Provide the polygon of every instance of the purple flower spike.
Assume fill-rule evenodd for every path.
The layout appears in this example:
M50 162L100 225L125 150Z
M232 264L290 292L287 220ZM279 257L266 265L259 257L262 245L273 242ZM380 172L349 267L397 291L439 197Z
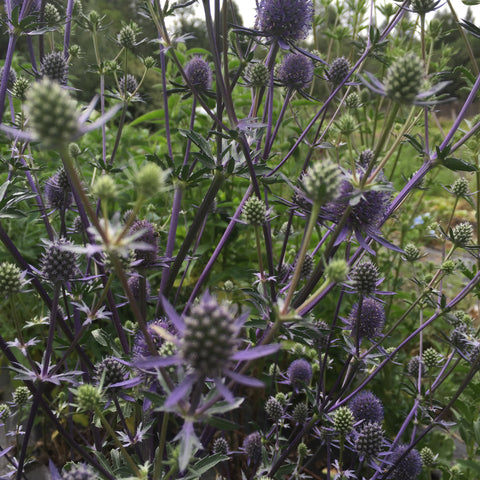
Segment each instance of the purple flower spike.
M290 54L285 56L282 63L278 69L278 78L282 84L289 88L296 89L303 89L309 86L313 79L313 71L314 69L312 60L304 55L300 54Z
M313 4L311 0L261 0L257 13L257 20L259 29L266 35L285 41L293 41L306 38L312 28Z
M422 469L422 461L419 452L415 449L410 450L400 461L399 459L401 458L408 447L405 445L400 445L395 451L390 458L391 463L396 467L393 471L393 480L416 480Z
M312 368L310 364L311 363L304 359L293 360L288 369L287 374L290 384L296 388L306 385L310 383L312 376Z
M196 88L200 91L206 91L210 89L212 85L212 71L207 61L199 56L195 56L186 64L185 69L185 74L190 83Z
M364 423L382 423L384 416L384 411L382 403L374 394L369 391L361 391L350 401L349 406L352 411L356 421L364 421Z
M362 307L361 308L357 334L362 338L372 339L379 335L385 323L385 312L382 303L372 298L365 298L362 303ZM354 331L357 320L358 314L358 304L355 304L352 309L348 319L348 326Z

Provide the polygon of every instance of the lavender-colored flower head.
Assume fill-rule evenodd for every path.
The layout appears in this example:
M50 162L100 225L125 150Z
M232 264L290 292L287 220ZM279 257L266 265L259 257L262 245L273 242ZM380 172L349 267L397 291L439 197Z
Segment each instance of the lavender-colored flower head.
M164 342L164 340L155 327L159 327L173 334L175 333L175 330L166 322L162 319L158 319L147 323L147 330L150 335L153 342L158 351L161 347ZM143 332L139 331L136 336L133 347L132 351L135 358L145 358L151 355L150 351Z
M132 294L137 301L141 301L140 294L140 277L137 275L132 275L132 276L128 278L128 287L129 287ZM147 279L145 282L145 292L147 299L150 295L151 291L151 287L150 283Z
M41 268L43 276L52 283L56 284L68 281L75 277L77 266L77 254L69 249L72 245L71 242L64 238L60 238L52 243L47 243L46 250L42 256L41 263L42 267Z
M62 480L93 480L98 477L88 464L80 463L72 466L68 472L62 472Z
M135 221L130 230L130 234L135 234L139 232L142 232L137 241L144 243L149 249L135 249L135 260L141 260L139 267L142 268L148 268L155 264L157 260L158 250L158 235L152 223L151 223L146 220Z
M277 73L279 81L288 88L295 89L303 89L309 86L313 79L313 71L314 69L312 60L307 56L300 54L287 54L278 69Z
M381 402L371 391L361 391L350 401L349 405L357 422L362 421L365 423L369 422L376 423L382 423L384 416L384 410Z
M108 388L111 393L118 391L120 387L112 387L112 385L122 382L125 379L126 369L125 365L113 357L107 357L95 366L95 376L98 383L102 385L103 388Z
M336 244L340 244L352 231L361 245L371 250L366 244L364 240L364 236L369 236L385 245L385 240L381 239L378 229L385 216L387 210L390 204L391 196L390 192L383 190L370 190L362 193L357 202L352 205L352 209L338 238ZM327 204L322 208L321 216L325 219L337 223L340 221L352 198L356 193L351 182L344 179L340 186L340 192L338 198L334 201Z
M356 436L354 447L356 452L363 457L370 458L379 454L383 445L384 433L380 424L373 422L367 422Z
M360 316L358 320L358 331L355 333L361 338L374 339L381 331L385 322L385 312L382 303L372 298L365 298L362 303L362 306L360 312ZM348 318L348 324L350 329L355 330L357 322L359 305L355 304L352 309Z
M209 90L212 85L212 71L208 62L199 56L195 56L186 64L185 69L185 74L190 83L200 92Z
M287 41L293 41L303 39L308 35L312 26L313 8L313 4L311 0L261 0L257 12L257 21L258 27L263 33L276 39Z
M395 467L392 478L395 480L416 480L422 469L422 461L419 452L415 449L410 450L400 461L399 459L404 453L408 447L405 445L400 445L393 453L389 460Z
M242 447L243 450L247 456L250 463L257 465L261 462L262 454L262 446L261 437L258 432L254 432L254 433L247 435L244 440Z
M47 204L50 208L64 210L71 206L73 199L73 195L71 191L69 182L64 169L61 169L46 181L44 191Z
M290 365L288 369L287 374L290 384L296 388L309 384L312 377L312 368L310 364L311 363L304 359L298 359L293 361Z

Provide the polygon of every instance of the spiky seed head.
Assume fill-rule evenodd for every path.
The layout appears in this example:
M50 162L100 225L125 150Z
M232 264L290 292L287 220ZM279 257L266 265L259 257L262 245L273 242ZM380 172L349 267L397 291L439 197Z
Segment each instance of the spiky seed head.
M46 250L43 254L41 259L42 273L45 278L52 283L56 284L66 282L74 278L76 274L77 266L77 254L70 250L72 243L64 238L59 239L46 245Z
M313 79L314 68L312 60L308 57L300 53L296 54L291 53L285 56L277 71L278 80L287 87L293 89L303 89L309 86Z
M362 421L366 423L370 422L375 423L382 423L384 416L384 410L383 405L379 398L370 391L362 390L350 401L349 406L354 416L356 422Z
M83 5L81 0L74 0L72 16L77 17L83 14Z
M325 275L327 279L331 282L337 283L345 281L348 273L349 269L348 265L345 260L341 259L334 259L329 262L325 268Z
M335 200L339 194L339 188L343 178L343 176L337 164L327 159L325 159L315 163L307 169L305 174L302 179L303 186L307 196L312 202L323 204Z
M123 47L127 49L131 49L135 46L136 40L136 32L134 28L130 25L124 25L120 31L117 37L118 43Z
M303 402L299 402L301 403L296 404L292 412L292 421L296 424L301 425L305 424L308 418L309 414L309 409L307 404Z
M116 184L114 179L109 175L105 174L98 177L97 178L92 188L92 194L98 199L102 201L108 201L115 200L118 194L118 188Z
M227 306L221 304L213 297L209 295L204 295L199 302L191 308L189 314L184 317L185 329L181 347L181 354L184 359L199 376L215 376L225 366L237 347L239 328L235 323L233 316Z
M313 270L314 266L313 256L309 254L306 254L300 271L300 276L305 279L309 277Z
M77 108L77 102L56 82L47 77L35 83L27 90L25 105L25 109L29 118L29 122L36 139L48 146L52 146L66 144L79 133L79 118L80 114Z
M149 248L141 248L135 249L135 260L142 260L138 267L143 269L152 267L157 262L158 252L158 234L153 224L146 220L139 220L134 222L130 229L130 234L135 234L141 232L141 233L136 239L136 241L146 244Z
M464 177L458 177L452 185L451 188L453 194L458 197L463 197L467 196L470 192L469 191L469 184L468 180Z
M46 180L44 190L46 202L50 208L63 210L69 208L73 201L73 195L71 191L69 182L65 170L62 168L55 174Z
M289 263L283 263L279 269L278 268L277 276L277 280L281 282L285 280L288 276L290 273L292 269L292 265Z
M79 408L84 411L92 412L99 408L101 404L102 400L102 396L101 392L98 388L93 385L89 384L83 384L78 387L76 393L76 401Z
M377 456L380 452L382 448L384 437L384 433L380 424L373 422L365 423L356 437L354 447L356 452L363 457L371 458Z
M303 442L298 443L297 452L300 458L305 458L308 453L308 449L307 445Z
M270 77L268 69L264 63L259 62L255 62L248 65L246 75L246 79L251 87L262 87L267 85Z
M227 455L229 450L229 445L226 439L222 437L219 437L215 439L212 449L214 455L215 454Z
M251 196L245 203L242 210L242 218L247 224L259 226L265 224L267 211L265 202L261 199L255 196Z
M342 436L346 436L353 431L354 421L354 417L352 411L349 407L345 406L341 406L335 411L333 419L334 427L335 431Z
M25 404L28 402L30 394L30 390L25 386L20 386L15 389L15 390L13 394L13 400L16 406L20 406Z
M119 81L119 90L121 94L126 97L130 96L136 91L138 87L138 83L135 77L131 74L127 74L127 75L122 77Z
M408 374L414 377L418 376L420 371L420 376L423 376L426 372L426 368L424 363L420 356L416 355L416 356L412 357L409 362L407 366L407 370Z
M359 160L359 164L362 168L367 169L372 161L373 161L375 156L374 152L370 149L365 149L360 153Z
M429 468L434 466L436 461L436 457L432 450L428 447L426 446L421 449L419 453L423 464L425 467Z
M8 74L7 84L7 88L12 90L17 79L17 75L16 72L13 67L10 67ZM3 77L4 72L5 68L1 66L0 71L0 82Z
M195 56L186 64L185 69L185 75L189 82L200 92L204 92L210 89L212 85L212 77L213 77L211 68L209 64L206 60L199 56Z
M12 95L17 98L21 100L22 102L25 101L26 97L26 93L30 85L30 83L25 77L20 76L16 80L12 86Z
M438 0L411 0L410 8L416 13L420 15L425 15L425 14L435 10L440 3L440 1Z
M353 306L348 319L349 327L361 338L375 339L381 332L385 323L386 315L382 303L372 298L364 298L360 311L358 303Z
M418 260L421 256L421 252L420 251L413 243L410 243L405 246L404 251L404 258L409 262L414 262Z
M243 442L242 447L247 456L254 465L258 465L261 461L262 457L262 442L260 434L261 433L255 432L246 436Z
M342 115L340 118L336 123L338 130L342 135L347 136L351 135L356 129L357 127L356 121L354 117L349 113Z
M306 38L312 27L313 11L313 2L310 0L261 0L257 10L257 22L259 30L269 36L286 41L294 41Z
M443 262L441 266L441 270L447 275L450 275L454 273L456 266L454 261L452 260L447 260Z
M98 477L88 464L80 463L72 466L68 472L62 471L62 480L96 480Z
M282 418L283 412L283 407L281 403L274 397L270 397L267 401L265 405L265 410L267 414L268 417L275 423L276 423Z
M50 3L46 3L44 9L44 23L48 26L50 27L55 26L60 23L61 17L59 12L55 5L54 5Z
M350 110L354 110L358 109L361 104L359 95L355 92L353 92L347 96L345 100L345 106Z
M52 52L45 55L42 61L40 71L42 77L47 77L56 82L60 84L65 84L67 79L68 71L68 64L62 52Z
M395 451L389 459L389 460L395 467L392 478L395 480L416 480L422 469L422 461L419 452L415 449L411 449L406 456L399 460L407 449L407 445L400 445Z
M18 293L20 292L24 284L23 276L21 270L15 265L11 263L7 262L2 262L0 265L0 296L7 296Z
M467 222L463 222L455 226L452 230L452 241L455 245L460 246L465 246L471 243L473 236L473 227L471 223Z
M138 195L149 199L158 195L158 194L164 190L166 173L160 166L152 162L146 162L139 170L135 176L134 183Z
M350 274L351 285L354 290L361 295L368 296L373 294L376 288L376 284L379 279L379 273L376 265L369 261L364 262L356 265Z
M111 387L111 385L124 381L126 372L126 367L115 358L113 357L107 357L95 366L95 376L97 383L105 389L109 389L110 392L118 391L122 387Z
M290 384L296 388L302 387L309 384L311 380L312 376L312 368L310 362L304 359L297 359L292 362L289 366L287 373L288 378Z
M387 71L384 82L386 96L399 103L410 104L414 101L422 86L424 75L424 67L421 58L410 52L401 56L391 65Z
M151 56L147 56L142 59L144 65L146 69L150 69L156 66L156 60Z
M429 369L437 368L441 360L441 355L432 347L427 348L423 353L423 359L425 366Z
M5 403L1 403L3 404L0 404L0 419L3 423L4 422L11 416L11 410L9 405Z
M350 63L346 58L342 56L337 58L333 60L328 70L327 75L328 79L335 85L339 85L347 76L350 70Z

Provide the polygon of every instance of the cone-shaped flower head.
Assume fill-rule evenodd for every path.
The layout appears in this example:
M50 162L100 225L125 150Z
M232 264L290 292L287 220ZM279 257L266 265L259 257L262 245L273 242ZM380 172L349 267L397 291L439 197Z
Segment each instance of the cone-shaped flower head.
M261 462L262 454L262 446L261 437L258 432L255 432L246 436L243 443L242 448L251 463L257 465Z
M51 208L63 210L69 208L73 200L73 195L71 191L70 186L65 170L62 168L55 174L46 181L44 191L47 205Z
M209 90L212 85L212 71L208 62L199 56L195 56L186 64L185 69L185 74L190 83L200 92Z
M310 362L304 359L297 359L292 362L289 367L287 373L288 378L291 385L295 387L298 387L309 384L312 377L312 368Z
M135 251L135 260L142 260L138 267L142 268L149 268L157 262L158 248L158 235L154 227L154 225L146 220L140 220L133 223L130 232L131 236L140 232L142 233L137 237L137 241L144 243L147 248L137 249Z
M47 244L46 249L41 259L42 271L43 276L49 281L55 284L69 281L75 277L77 266L77 254L70 250L72 243L64 238L60 238L57 240Z
M128 75L122 77L119 81L119 87L121 94L126 96L134 93L138 87L138 83L136 79L133 75L129 74L126 74Z
M339 188L343 178L343 176L337 164L327 159L324 159L315 163L307 169L305 174L302 179L303 186L307 196L312 202L325 203L330 202L336 199L340 193Z
M0 265L0 296L6 296L20 292L24 284L25 284L24 275L17 266L11 263L7 262L2 262Z
M95 376L99 384L104 388L108 388L110 392L117 391L122 387L111 387L111 385L121 382L125 380L125 376L126 370L125 366L114 357L107 357L97 364L95 368Z
M469 193L469 184L468 180L464 177L460 177L455 180L455 181L451 187L452 193L458 197L464 197L468 195Z
M248 224L253 225L262 225L265 223L267 210L265 202L261 199L255 196L251 196L245 203L242 212L242 217L244 221Z
M422 464L426 467L431 468L429 467L435 466L434 465L436 461L436 457L432 450L429 447L425 446L419 451L422 462Z
M134 29L131 25L124 25L120 31L117 37L118 42L121 46L125 48L130 49L134 47L136 42L136 33Z
M352 411L356 422L363 421L365 423L382 423L384 416L384 410L381 402L371 391L361 391L350 401L349 406Z
M222 437L218 437L214 442L213 445L212 450L214 454L216 454L227 455L229 450L229 445L226 439Z
M341 406L335 411L333 419L334 425L334 430L338 433L343 436L347 435L352 432L354 424L354 417L352 412L350 408L346 406Z
M422 461L419 452L415 449L410 450L406 456L402 460L398 460L407 449L407 445L400 445L395 451L389 459L389 460L395 467L392 478L395 480L416 480L422 469Z
M368 260L364 262L356 265L350 274L351 285L354 290L361 295L368 296L373 294L376 288L376 285L379 279L378 267Z
M246 78L249 84L254 87L258 87L267 86L269 78L269 73L268 69L264 63L259 62L255 62L248 65L246 74Z
M314 69L312 60L308 57L300 53L296 54L291 53L285 56L277 71L277 75L280 82L287 87L293 89L303 89L309 86L313 79L313 73Z
M376 456L381 451L384 438L384 433L380 424L369 422L363 425L355 440L354 448L359 455L369 458Z
M467 222L462 222L462 223L454 227L452 231L452 240L455 245L459 246L463 246L467 245L472 242L473 234L473 227L471 223Z
M382 303L372 298L365 298L362 303L359 317L359 305L358 303L353 306L348 319L349 326L354 332L358 321L358 329L356 333L359 337L371 339L375 338L381 331L385 322L385 312Z
M79 132L79 121L80 113L77 108L77 102L56 82L48 78L45 78L40 81L35 83L27 90L26 97L25 108L29 119L29 123L34 135L35 139L40 141L49 146L68 143L73 138L77 136Z
M348 74L350 69L350 65L348 61L345 57L338 57L333 60L328 70L327 75L328 79L335 85L340 84L345 78Z
M66 83L68 71L68 65L66 60L62 52L52 52L45 55L42 61L40 70L43 77L47 77L56 82L62 84Z
M261 0L257 12L257 22L258 27L263 33L276 39L287 41L293 41L303 39L309 34L312 26L313 8L313 4L311 0Z
M420 91L424 80L424 68L421 58L410 52L405 55L401 56L391 65L387 71L384 82L384 86L386 95L393 100L399 103L410 104L415 100L415 98Z

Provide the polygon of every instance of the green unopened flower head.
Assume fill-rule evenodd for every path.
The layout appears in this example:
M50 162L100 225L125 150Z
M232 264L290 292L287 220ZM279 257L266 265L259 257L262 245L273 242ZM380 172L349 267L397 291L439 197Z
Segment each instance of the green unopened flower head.
M360 104L361 104L359 95L355 92L353 92L347 96L345 100L345 105L348 109L353 110L355 110L359 108Z
M460 246L465 246L471 243L473 236L473 227L471 223L467 222L463 222L456 226L452 230L452 241L455 245Z
M440 362L441 358L441 356L432 346L424 351L422 356L425 364L428 369L432 369L438 366Z
M399 57L390 67L387 71L384 82L384 86L386 95L393 100L399 103L410 104L414 101L422 86L424 77L424 68L421 58L410 52L405 55Z
M244 221L248 224L253 225L262 225L266 222L267 209L264 201L256 196L251 196L245 203L242 212L242 217Z
M97 178L92 188L92 192L95 197L103 201L114 200L117 196L118 188L113 178L109 175L103 175Z
M13 394L13 399L14 403L18 406L23 405L27 403L30 395L30 390L25 386L20 386L15 389L15 390Z
M378 269L376 265L369 261L364 262L356 265L352 271L350 275L351 284L354 290L359 294L367 296L373 294L376 288L376 284L379 279L379 274Z
M0 263L0 296L7 296L18 293L20 292L25 282L24 281L22 273L19 268L15 265L11 263L7 262Z
M33 84L28 90L26 94L25 109L29 118L29 123L36 140L38 140L48 146L67 144L70 140L78 135L79 131L79 121L80 113L77 108L77 102L56 82L48 78L45 78L40 81Z
M409 262L414 262L420 258L421 257L421 253L419 249L412 243L410 243L405 246L404 251L404 255L405 259Z
M265 405L265 410L267 414L268 417L275 423L279 421L282 417L283 413L283 407L281 403L274 397L270 397L267 401Z
M334 259L329 262L325 268L325 275L328 280L332 282L337 283L341 282L345 280L348 273L348 266L345 260L341 259Z
M460 177L455 180L451 187L452 193L458 197L464 197L468 195L469 193L469 184L468 180L464 177Z
M280 392L276 394L275 399L284 407L285 407L287 403L287 399L285 394L282 392Z
M132 25L124 25L117 36L118 42L122 47L129 49L133 48L136 42L136 32Z
M70 45L70 46L68 51L71 58L79 58L82 54L82 50L80 46L81 45L75 44Z
M44 13L44 21L46 25L50 27L56 25L60 23L61 17L59 12L56 6L51 3L47 3L45 4Z
M25 101L26 97L26 92L30 85L30 82L24 77L21 76L17 78L12 87L12 95L22 101Z
M381 451L384 439L384 433L380 424L375 422L368 422L363 425L355 440L354 448L357 453L363 457L370 458L378 455Z
M155 67L156 63L155 59L151 56L146 56L148 57L143 58L143 62L146 69L150 69L154 67Z
M338 197L340 184L343 178L342 174L337 164L327 159L317 162L308 168L302 180L304 188L308 198L313 202L322 204L330 202Z
M247 69L247 73L246 76L247 80L251 86L255 87L259 87L266 86L268 83L269 77L269 73L268 69L264 64L260 62L256 62L249 65Z
M73 142L68 145L68 148L69 154L72 158L76 158L82 153L80 148L78 144Z
M297 451L297 452L300 457L303 458L308 454L308 448L306 444L302 442L298 444Z
M420 15L425 15L425 14L435 10L441 2L439 1L441 0L411 0L411 2L410 6L412 10Z
M356 121L354 117L350 114L349 113L342 115L342 116L336 123L336 125L340 133L345 136L351 135L356 129Z
M8 404L4 403L3 403L1 404L0 405L0 419L3 423L4 422L11 416L11 410Z
M84 384L79 386L76 392L77 398L76 400L79 408L82 410L92 412L99 408L101 404L102 400L102 395L100 389L90 384Z
M349 407L345 406L341 406L335 411L333 420L334 426L335 431L342 436L346 436L353 431L354 419L353 413Z
M436 459L436 457L433 452L429 447L423 447L420 451L420 458L421 456L422 463L425 467L429 468L434 466Z
M134 183L138 194L146 198L150 198L155 196L163 190L165 183L165 171L161 169L161 167L152 162L148 162L140 168L134 179Z
M443 262L441 266L441 269L446 275L450 275L454 273L455 269L455 262L452 260L447 260Z

